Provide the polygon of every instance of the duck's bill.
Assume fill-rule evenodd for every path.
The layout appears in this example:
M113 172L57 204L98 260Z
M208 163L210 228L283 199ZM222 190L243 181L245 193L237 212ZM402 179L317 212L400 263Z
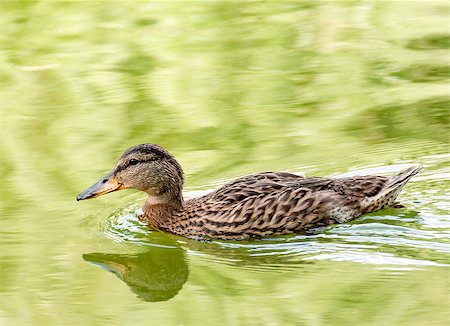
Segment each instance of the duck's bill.
M122 189L124 189L123 185L118 182L114 177L112 172L103 178L90 187L85 190L77 196L77 201L93 198L115 191Z

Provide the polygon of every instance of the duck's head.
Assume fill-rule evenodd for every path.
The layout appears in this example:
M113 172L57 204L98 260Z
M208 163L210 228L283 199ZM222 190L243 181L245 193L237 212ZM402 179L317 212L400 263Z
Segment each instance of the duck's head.
M146 192L153 201L160 203L182 202L182 190L184 178L182 168L172 155L159 145L151 144L141 144L130 148L122 154L113 170L100 180L77 196L77 201L97 197L107 193L123 189L137 189Z

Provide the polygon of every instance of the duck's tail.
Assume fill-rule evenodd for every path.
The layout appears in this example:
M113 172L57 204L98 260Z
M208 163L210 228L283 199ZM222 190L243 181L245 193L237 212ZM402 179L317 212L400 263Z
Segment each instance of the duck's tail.
M368 197L364 200L365 212L366 213L372 212L394 204L395 200L403 188L406 183L410 180L410 178L418 173L422 170L422 166L414 166L404 170L393 176L389 177L387 181L380 191L375 195L371 197Z
M385 191L389 192L395 190L401 189L409 180L410 178L418 173L422 170L422 166L413 166L402 171L397 174L390 177L387 182L385 186L383 187L382 192Z

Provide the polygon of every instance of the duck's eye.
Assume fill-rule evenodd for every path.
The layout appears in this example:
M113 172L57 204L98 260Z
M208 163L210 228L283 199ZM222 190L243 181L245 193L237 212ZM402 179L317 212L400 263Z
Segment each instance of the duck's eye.
M136 159L132 159L129 161L129 165L136 165L139 161Z

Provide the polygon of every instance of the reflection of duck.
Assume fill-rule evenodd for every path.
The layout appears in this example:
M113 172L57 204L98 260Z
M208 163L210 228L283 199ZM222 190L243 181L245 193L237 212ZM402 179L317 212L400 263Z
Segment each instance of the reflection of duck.
M138 295L142 300L151 302L158 301L165 301L175 296L180 290L185 282L187 281L189 272L184 251L179 248L173 248L151 247L151 249L143 253L129 254L117 254L95 253L84 254L83 258L89 262L99 266L103 269L112 272L129 286L132 291Z
M391 206L407 181L420 171L421 167L411 167L391 177L379 176L361 176L337 179L313 177L304 177L288 173L275 173L269 172L250 175L238 179L205 196L184 201L182 196L183 172L179 164L172 155L160 146L151 144L141 144L128 149L119 159L114 170L78 196L77 200L92 198L120 189L133 188L145 191L148 195L141 218L152 227L179 235L191 237L205 237L227 239L243 239L298 232L310 227L345 222L357 216Z

